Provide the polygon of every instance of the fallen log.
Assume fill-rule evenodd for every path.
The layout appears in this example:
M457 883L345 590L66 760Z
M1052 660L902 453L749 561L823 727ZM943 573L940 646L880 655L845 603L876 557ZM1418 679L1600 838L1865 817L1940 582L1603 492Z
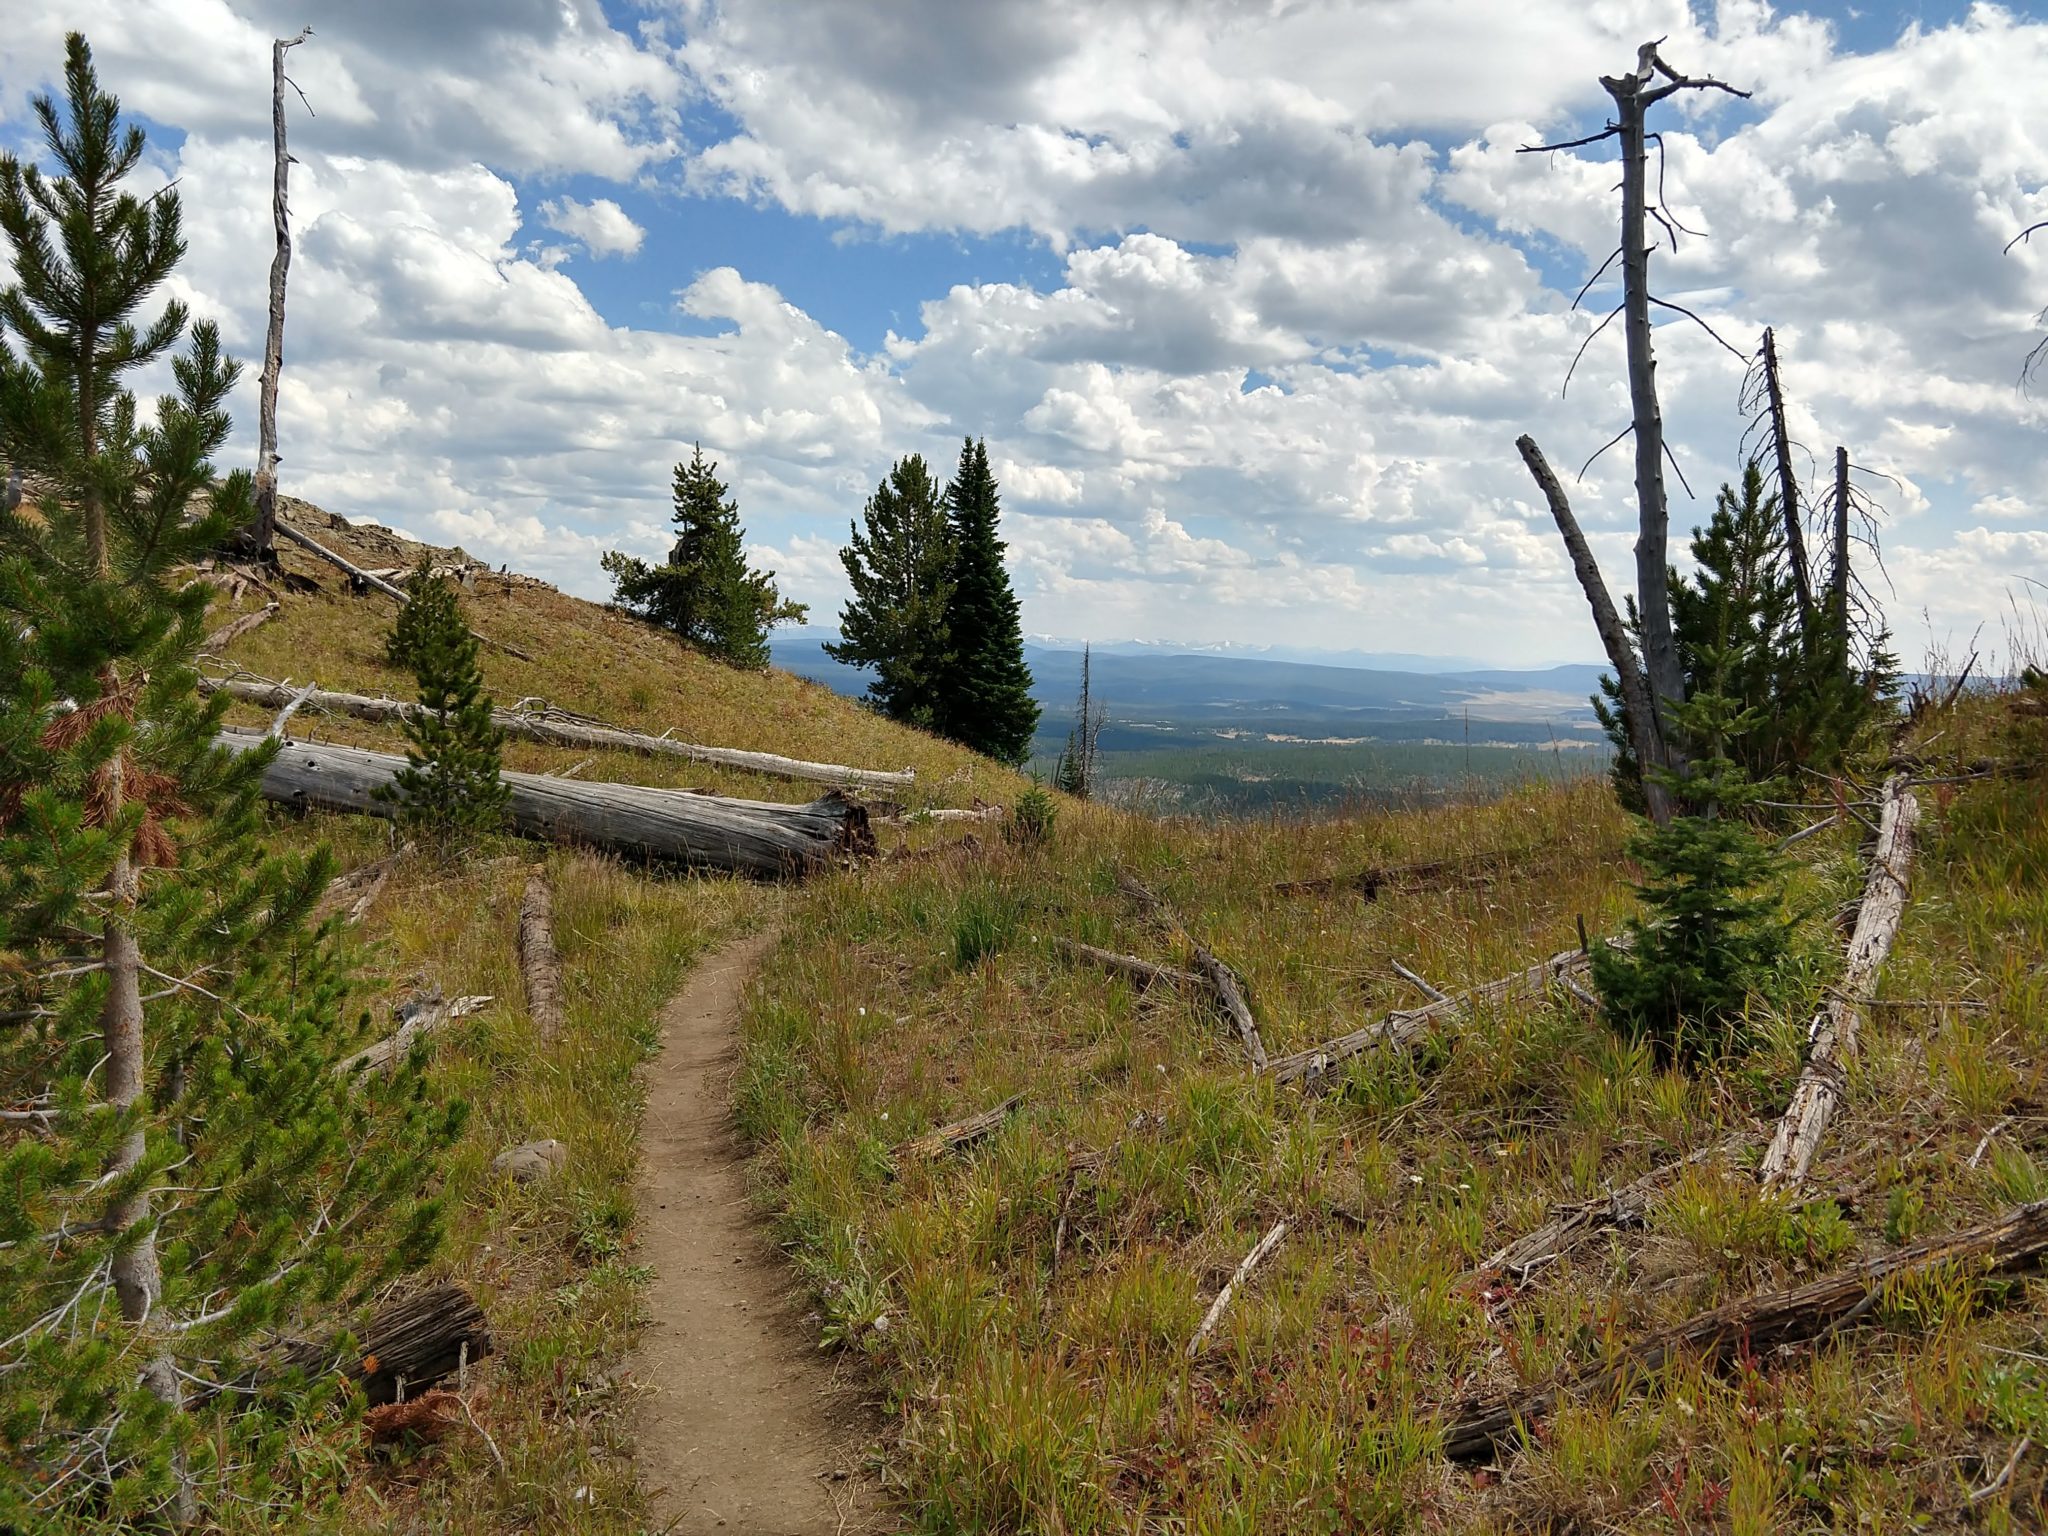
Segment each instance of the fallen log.
M1278 1083L1314 1082L1339 1063L1380 1047L1407 1048L1441 1021L1479 1003L1497 1003L1522 992L1538 997L1551 982L1573 976L1589 966L1589 956L1576 949L1559 953L1531 968L1415 1009L1396 1010L1375 1023L1271 1062L1271 1072Z
M397 864L399 855L394 854L348 872L331 881L314 909L313 918L318 921L340 912L348 924L359 922L384 888ZM408 843L401 852L410 851L412 845Z
M1247 1052L1254 1073L1264 1073L1270 1064L1256 1020L1245 998L1242 978L1229 966L1199 942L1159 896L1127 873L1118 871L1118 886L1186 938L1197 971L1207 980L1222 1009L1234 1025Z
M1025 1096L1019 1092L990 1109L939 1128L923 1136L909 1139L897 1145L891 1153L897 1162L928 1160L979 1141L997 1129Z
M1908 776L1896 773L1885 783L1878 839L1850 944L1844 976L1810 1023L1808 1059L1758 1173L1766 1189L1781 1184L1795 1187L1805 1179L1833 1114L1846 1088L1846 1064L1856 1053L1859 1026L1901 922L1907 894L1918 805Z
M1230 1278L1220 1290L1186 1348L1186 1358L1191 1361L1197 1358L1205 1342L1222 1318L1236 1291L1242 1287L1256 1268L1285 1239L1289 1225L1284 1219L1275 1223L1246 1255Z
M216 651L267 622L281 611L281 603L272 600L261 608L236 618L208 635L202 640L200 649L204 652Z
M448 1377L492 1352L493 1342L486 1316L462 1286L444 1283L388 1303L369 1318L356 1337L354 1348L344 1354L338 1341L293 1343L278 1350L262 1377L271 1380L293 1369L316 1375L335 1371L360 1385L371 1407L398 1401Z
M554 1041L564 1024L562 967L553 936L552 897L544 870L529 877L521 904L518 946L529 1014L543 1043Z
M472 995L446 1001L436 995L402 1005L398 1011L399 1027L394 1033L337 1062L332 1069L336 1075L344 1076L354 1072L381 1070L402 1059L415 1041L448 1022L468 1016L494 1000L491 996Z
M655 862L719 869L769 879L800 877L841 859L872 854L875 846L862 806L835 793L801 806L700 795L634 785L561 779L507 771L500 776L511 790L509 825L524 835ZM265 770L262 789L268 799L298 807L393 817L400 807L374 795L407 765L402 756L353 747L290 741ZM244 752L263 743L262 735L229 728L215 738L220 745Z
M1121 954L1076 941L1056 938L1053 946L1064 954L1128 978L1141 986L1163 984L1184 987L1200 987L1204 978L1181 968L1157 964L1135 956Z
M1925 1240L1797 1288L1737 1300L1650 1335L1627 1349L1618 1363L1585 1371L1568 1381L1475 1404L1449 1426L1442 1441L1442 1453L1452 1461L1484 1460L1549 1412L1568 1394L1628 1391L1679 1357L1718 1363L1740 1348L1760 1352L1832 1335L1872 1309L1889 1283L1952 1264L1989 1274L2029 1267L2048 1254L2048 1200L2018 1207L1992 1223Z
M1632 1181L1601 1196L1557 1208L1544 1224L1510 1243L1482 1262L1480 1271L1512 1275L1517 1281L1562 1255L1583 1238L1603 1229L1642 1225L1655 1192L1685 1169L1735 1151L1743 1138L1735 1137L1695 1151L1683 1158L1657 1166Z
M686 743L577 719L552 710L495 709L492 723L506 735L553 745L626 751L645 756L674 756L778 777L839 785L906 785L915 782L915 770L870 770L790 758L776 754ZM417 718L423 711L418 703L356 694L315 690L307 700L314 709L376 723L398 723ZM267 708L282 707L293 695L284 685L246 679L201 678L202 693L224 692L239 700ZM932 812L939 819L956 819Z
M358 566L343 556L319 543L281 518L276 518L274 525L275 532L306 549L318 557L342 569L356 583L381 592L396 599L402 604L408 600L404 590Z

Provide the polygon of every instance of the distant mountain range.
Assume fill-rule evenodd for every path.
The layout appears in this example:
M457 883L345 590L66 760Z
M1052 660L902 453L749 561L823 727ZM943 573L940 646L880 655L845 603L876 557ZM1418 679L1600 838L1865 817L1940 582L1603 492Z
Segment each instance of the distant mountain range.
M1368 653L1344 653L1345 663L1283 659L1273 649L1256 655L1241 647L1192 649L1133 642L1094 644L1093 690L1117 724L1167 726L1209 734L1248 732L1308 739L1344 738L1413 739L1433 722L1439 737L1446 722L1514 723L1524 728L1505 735L1534 737L1550 727L1577 732L1595 728L1589 701L1602 668L1581 663L1528 671L1460 665L1450 658L1401 657L1407 666L1364 665ZM1046 722L1063 736L1080 685L1081 648L1032 641L1024 646ZM774 664L854 697L864 693L868 675L831 659L822 650L832 631L811 628L780 632L773 639Z

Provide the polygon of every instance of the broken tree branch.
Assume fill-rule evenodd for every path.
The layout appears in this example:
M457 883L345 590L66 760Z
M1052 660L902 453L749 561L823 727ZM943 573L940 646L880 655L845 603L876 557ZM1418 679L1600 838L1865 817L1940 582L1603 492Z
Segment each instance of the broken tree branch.
M394 1033L337 1062L332 1069L337 1076L383 1069L402 1059L416 1041L447 1023L474 1013L495 999L489 996L470 995L445 1002L437 996L404 1005L398 1011L400 1026Z
M1055 939L1052 946L1064 954L1129 978L1141 986L1159 984L1193 988L1203 986L1203 978L1191 971L1147 961L1135 956L1120 954L1073 940Z
M275 617L281 610L280 602L272 601L261 608L234 619L205 637L200 646L201 652L215 652Z
M1269 1061L1258 1026L1245 998L1242 978L1228 965L1198 941L1156 894L1121 870L1117 876L1118 886L1186 938L1197 971L1206 978L1227 1017L1233 1022L1256 1074L1266 1071Z
M939 1128L923 1136L909 1139L897 1145L890 1154L896 1162L929 1160L947 1152L968 1146L986 1137L999 1127L1024 1097L1022 1092L1011 1096L989 1110Z
M1908 776L1896 773L1885 783L1879 834L1850 946L1844 976L1810 1024L1808 1060L1759 1171L1766 1188L1784 1184L1795 1188L1805 1179L1821 1139L1846 1088L1846 1062L1856 1054L1858 1028L1900 924L1906 900L1918 806Z
M1246 1283L1252 1273L1284 1239L1288 1231L1288 1222L1283 1219L1275 1223L1246 1255L1230 1278L1218 1293L1186 1348L1186 1358L1191 1361L1197 1358L1204 1344L1225 1313L1236 1291Z

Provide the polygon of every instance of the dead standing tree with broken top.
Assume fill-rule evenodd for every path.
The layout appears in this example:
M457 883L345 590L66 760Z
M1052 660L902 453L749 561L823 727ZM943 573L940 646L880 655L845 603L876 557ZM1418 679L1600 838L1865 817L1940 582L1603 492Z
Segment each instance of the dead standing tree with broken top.
M1618 259L1622 268L1623 300L1594 330L1586 345L1618 315L1623 318L1632 413L1630 425L1612 441L1633 436L1639 531L1635 548L1641 657L1640 667L1555 475L1550 474L1532 438L1524 437L1518 444L1566 540L1621 684L1633 745L1644 768L1647 803L1652 819L1662 825L1674 814L1670 795L1648 769L1682 771L1685 761L1668 708L1685 697L1668 596L1668 508L1663 467L1668 456L1656 384L1650 312L1653 305L1699 320L1691 311L1651 293L1649 285L1650 220L1654 219L1675 247L1679 226L1662 204L1662 138L1645 127L1648 109L1682 91L1714 90L1745 98L1749 94L1714 78L1682 75L1659 57L1660 40L1641 46L1633 72L1600 80L1614 104L1615 116L1600 132L1562 143L1526 146L1523 153L1546 153L1618 140L1622 173L1621 244L1580 291L1580 299ZM1648 147L1654 140L1659 152L1658 199L1648 194Z

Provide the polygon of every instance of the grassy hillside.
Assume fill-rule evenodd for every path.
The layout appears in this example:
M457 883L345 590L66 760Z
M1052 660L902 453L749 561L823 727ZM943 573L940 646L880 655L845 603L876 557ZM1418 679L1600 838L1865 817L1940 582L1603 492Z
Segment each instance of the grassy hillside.
M1628 909L1627 821L1598 781L1514 789L1497 801L1318 822L1165 823L1068 803L1046 847L913 831L921 850L780 891L718 879L652 877L554 851L572 1027L543 1050L519 1008L512 935L527 848L507 843L457 872L410 867L368 914L357 941L385 996L426 979L502 1000L437 1043L436 1083L478 1106L447 1186L460 1217L441 1268L479 1288L500 1333L482 1418L493 1437L365 1460L342 1440L296 1448L293 1484L331 1492L330 1526L400 1518L423 1530L635 1531L641 1515L619 1416L639 1283L628 1247L639 1063L660 997L717 937L773 921L783 936L749 1002L734 1108L758 1148L763 1198L817 1307L821 1343L860 1359L890 1411L881 1449L906 1527L934 1532L2038 1529L2048 1417L2047 1285L1954 1269L1887 1292L1819 1346L1662 1371L1631 1393L1572 1398L1496 1467L1452 1468L1436 1454L1440 1427L1465 1399L1597 1364L1647 1329L2047 1196L2048 782L1969 769L2009 750L2001 702L1976 698L1917 724L1929 784L1913 900L1838 1121L1798 1199L1760 1195L1752 1170L1802 1062L1804 1019L1841 967L1831 915L1862 885L1855 825L1799 845L1800 945L1752 1051L1694 1075L1659 1066L1562 993L1447 1023L1415 1050L1363 1056L1315 1096L1249 1074L1234 1036L1197 997L1134 987L1058 955L1062 937L1172 962L1187 944L1118 889L1119 870L1160 892L1192 932L1241 970L1273 1053L1304 1047L1415 1001L1394 961L1451 990L1515 970L1615 925ZM1021 780L789 677L732 675L626 620L527 582L481 579L468 608L478 629L535 657L486 656L493 689L699 740L920 771L920 803L1010 802ZM399 692L377 651L388 603L343 595L338 578L232 648L231 661L263 675ZM1604 1231L1518 1284L1479 1271L1483 1258L1551 1211L1724 1140L1737 1150L1668 1181L1640 1225ZM803 799L804 787L599 754L578 773ZM541 1190L492 1179L487 1158L509 1142L550 1134L572 1144L569 1175ZM1023 1094L994 1134L958 1155L898 1159L901 1140ZM1284 1218L1289 1236L1240 1291L1205 1352L1184 1353L1205 1308L1259 1235ZM1497 856L1485 871L1423 873L1363 898L1347 875L1477 853ZM331 837L357 863L386 846L381 823L313 817L289 835ZM374 534L333 529L365 563L399 563ZM580 755L517 745L515 764L569 769ZM314 719L309 732L390 743L372 728Z
M1051 847L841 874L796 904L780 953L751 1007L738 1109L780 1185L781 1228L822 1302L828 1340L868 1354L898 1416L895 1467L911 1525L930 1532L2039 1529L2043 1466L2024 1449L2048 1442L2047 1287L1955 1268L1887 1291L1834 1338L1715 1371L1678 1363L1630 1394L1573 1398L1499 1467L1455 1468L1435 1454L1439 1428L1464 1400L1596 1364L1645 1331L2048 1195L2048 1134L2040 1051L2048 1020L2048 788L2040 779L1974 778L1928 787L1916 897L1816 1177L1798 1198L1761 1195L1753 1170L1802 1062L1804 1018L1841 966L1829 915L1861 890L1857 832L1806 841L1796 896L1811 918L1756 1050L1694 1075L1658 1066L1562 994L1445 1026L1417 1050L1362 1057L1315 1097L1252 1076L1231 1033L1200 1003L1074 967L1053 951L1060 937L1171 960L1185 950L1116 887L1124 868L1165 896L1192 931L1243 970L1273 1051L1301 1048L1415 1000L1390 971L1399 960L1446 989L1507 973L1610 926L1625 910L1624 820L1599 786L1525 790L1488 807L1360 818L1344 825L1164 826L1097 817L1066 822ZM1479 1270L1483 1257L1569 1203L1732 1137L1734 1156L1701 1162L1660 1188L1643 1225L1602 1233L1520 1284ZM1510 851L1510 868L1484 884L1282 893L1282 883L1476 850ZM1020 1093L1026 1097L993 1136L958 1156L897 1164L897 1141ZM1996 743L1999 704L1975 700L1918 728L1944 778ZM1243 1289L1198 1360L1183 1355L1206 1307L1259 1236L1284 1218L1290 1235Z

